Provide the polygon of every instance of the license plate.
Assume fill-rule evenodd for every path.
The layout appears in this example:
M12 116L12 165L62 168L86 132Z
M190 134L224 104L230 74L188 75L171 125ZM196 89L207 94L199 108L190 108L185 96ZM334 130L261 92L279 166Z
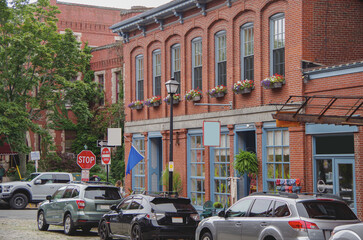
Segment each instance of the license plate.
M172 223L183 223L183 218L181 217L172 217Z
M104 210L110 210L110 205L98 205L99 209Z

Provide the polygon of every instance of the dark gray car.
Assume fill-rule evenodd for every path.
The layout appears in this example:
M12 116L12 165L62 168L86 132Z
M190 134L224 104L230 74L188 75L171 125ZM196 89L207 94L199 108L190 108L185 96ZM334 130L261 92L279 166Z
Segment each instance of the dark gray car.
M289 194L275 194L257 193L241 199L225 211L219 212L218 216L207 218L201 221L196 231L196 240L253 240L257 239L262 240L290 240L295 239L304 240L328 240L334 227L344 224L356 223L360 222L352 210L342 201L335 198L320 196Z

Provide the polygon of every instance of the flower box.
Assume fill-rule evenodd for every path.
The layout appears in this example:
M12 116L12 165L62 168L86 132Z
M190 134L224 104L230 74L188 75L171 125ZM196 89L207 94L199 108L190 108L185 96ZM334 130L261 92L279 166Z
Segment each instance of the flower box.
M281 88L285 83L285 79L284 76L278 74L274 74L274 75L268 78L264 79L261 83L264 88L267 89Z
M174 94L173 97L173 105L179 104L180 100L181 102L180 95L181 94ZM167 103L169 106L170 104L170 95L167 96L167 97L162 100Z
M149 107L156 107L160 106L161 102L161 97L159 96L154 96L150 98L149 98L144 101L144 104Z
M200 101L202 97L202 93L197 89L195 89L197 90L194 89L190 90L190 91L186 93L185 98L188 101Z
M223 97L227 94L227 90L226 86L220 85L218 86L217 86L211 89L207 92L208 95L213 98L219 98Z
M143 108L144 103L142 101L136 100L138 101L131 102L128 106L129 108L139 110Z
M252 80L245 80L241 81L237 81L234 85L232 91L236 93L237 94L246 94L251 93L251 92L254 88L254 81Z

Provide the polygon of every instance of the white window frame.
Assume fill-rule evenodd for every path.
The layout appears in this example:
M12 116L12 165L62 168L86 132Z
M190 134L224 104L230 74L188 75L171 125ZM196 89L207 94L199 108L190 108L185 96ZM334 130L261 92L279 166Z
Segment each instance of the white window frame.
M225 62L225 66L226 76L227 74L227 39L226 32L227 31L223 30L218 32L215 35L215 86L222 85L226 86L227 82L227 75L225 78L225 82L222 82L222 79L219 79L219 63L221 63Z
M241 27L241 80L243 80L247 79L246 73L245 64L245 57L254 57L254 27L253 23L250 22L245 24ZM246 32L253 35L251 35L251 39L246 41ZM254 76L253 75L252 79L248 79L249 80L254 80ZM246 51L246 49L249 49L249 51ZM251 74L254 75L254 74L255 73ZM253 31L248 31L251 30Z

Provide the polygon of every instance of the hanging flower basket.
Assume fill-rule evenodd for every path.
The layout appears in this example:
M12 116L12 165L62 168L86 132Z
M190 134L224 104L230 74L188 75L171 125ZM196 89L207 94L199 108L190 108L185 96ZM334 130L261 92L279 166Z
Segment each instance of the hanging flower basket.
M254 88L254 81L252 80L245 80L241 81L237 81L234 85L232 89L232 91L236 93L237 94L247 94L251 92Z
M149 98L144 101L144 104L149 107L156 107L160 106L161 102L162 104L161 99L161 97L159 96L154 96L150 98Z
M202 97L202 92L197 89L194 89L190 90L190 91L186 93L185 98L188 101L200 101Z
M173 97L173 105L179 104L179 103L181 100L180 94L174 94ZM167 96L167 97L162 100L167 103L169 106L170 104L170 95Z
M129 108L138 110L142 109L144 104L143 103L142 101L137 100L133 102L131 102L128 106Z
M217 86L209 90L207 93L210 97L215 98L220 98L224 97L227 93L227 89L226 86L220 85L218 86Z
M281 88L285 83L285 79L284 76L278 74L274 74L274 75L268 78L264 79L261 83L264 88L267 89Z

